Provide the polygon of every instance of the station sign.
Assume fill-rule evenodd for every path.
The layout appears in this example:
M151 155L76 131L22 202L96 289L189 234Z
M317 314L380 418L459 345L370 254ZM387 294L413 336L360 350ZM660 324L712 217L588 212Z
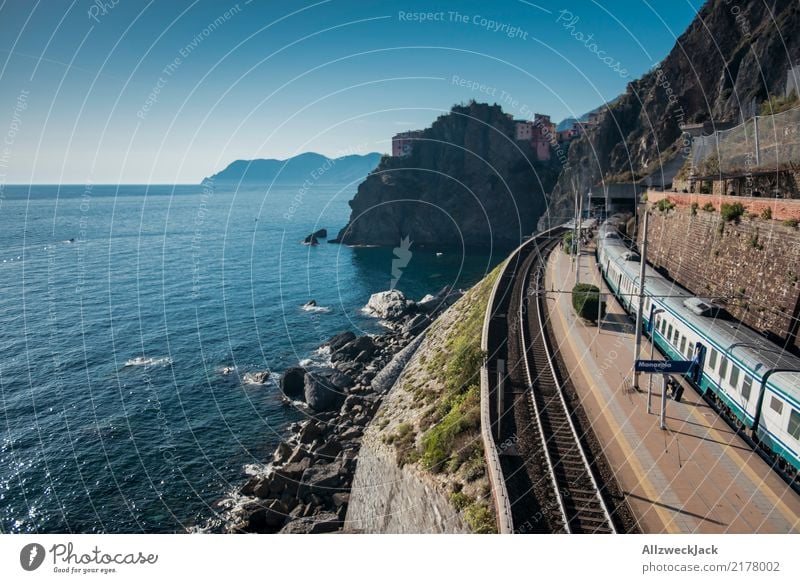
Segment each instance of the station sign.
M672 360L668 361L654 360L635 360L635 372L644 372L658 374L684 374L690 371L695 362L691 360Z

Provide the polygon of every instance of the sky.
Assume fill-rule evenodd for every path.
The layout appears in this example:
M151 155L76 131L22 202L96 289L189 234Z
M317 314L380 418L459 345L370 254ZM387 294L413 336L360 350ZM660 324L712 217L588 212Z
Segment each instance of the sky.
M196 183L238 159L285 158L310 150L334 157L347 154L390 151L391 136L400 131L427 127L454 104L472 99L500 104L506 112L525 119L535 112L549 114L554 121L582 114L623 93L627 85L665 57L703 4L701 0L524 1L520 0L473 1L249 0L0 0L0 183L153 184Z

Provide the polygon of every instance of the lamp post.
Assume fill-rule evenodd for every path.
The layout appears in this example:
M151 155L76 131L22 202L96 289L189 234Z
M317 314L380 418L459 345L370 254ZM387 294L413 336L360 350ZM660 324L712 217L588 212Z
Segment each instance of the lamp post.
M653 360L654 358L655 334L657 333L658 315L664 312L664 309L659 308L659 309L654 310L651 316L651 323L652 327L651 332L651 352L650 359ZM652 377L652 373L649 377L649 382L647 404L647 413L651 414L651 403L653 382Z

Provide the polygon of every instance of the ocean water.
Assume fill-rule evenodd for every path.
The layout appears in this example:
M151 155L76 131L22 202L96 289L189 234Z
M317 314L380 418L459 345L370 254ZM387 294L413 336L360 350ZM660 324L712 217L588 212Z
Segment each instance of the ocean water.
M361 334L381 332L379 323L360 312L370 294L391 287L393 250L332 245L304 246L299 241L314 229L327 228L332 238L346 222L355 185L318 185L229 190L187 186L6 186L0 200L0 532L178 532L214 523L218 516L217 502L244 482L246 466L264 463L291 423L306 414L281 399L275 382L283 369L311 356L323 340L347 328ZM411 258L395 286L416 300L447 285L465 288L479 280L502 257L413 248ZM246 383L247 372L271 370L267 384ZM313 297L322 309L308 312L300 306Z

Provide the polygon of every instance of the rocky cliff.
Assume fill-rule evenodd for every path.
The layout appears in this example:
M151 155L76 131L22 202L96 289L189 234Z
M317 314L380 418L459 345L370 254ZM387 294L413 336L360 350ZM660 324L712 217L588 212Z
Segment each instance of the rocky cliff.
M651 176L658 183L662 168L688 153L679 125L685 123L736 121L754 114L769 95L780 94L785 90L787 72L800 56L800 4L794 0L735 2L728 0L710 0L704 6L664 60L641 78L629 84L625 93L610 104L598 127L571 143L566 169L552 193L550 214L553 218L571 215L575 189L582 193L600 182L625 182Z
M529 144L514 140L514 122L497 106L471 102L467 105L453 107L450 113L439 117L414 144L411 155L402 158L384 157L375 171L359 186L356 196L350 203L352 211L349 223L340 232L336 242L351 244L396 245L407 236L415 246L464 247L512 246L518 244L523 236L533 231L538 218L546 209L545 194L550 191L557 177L558 164L536 162Z

